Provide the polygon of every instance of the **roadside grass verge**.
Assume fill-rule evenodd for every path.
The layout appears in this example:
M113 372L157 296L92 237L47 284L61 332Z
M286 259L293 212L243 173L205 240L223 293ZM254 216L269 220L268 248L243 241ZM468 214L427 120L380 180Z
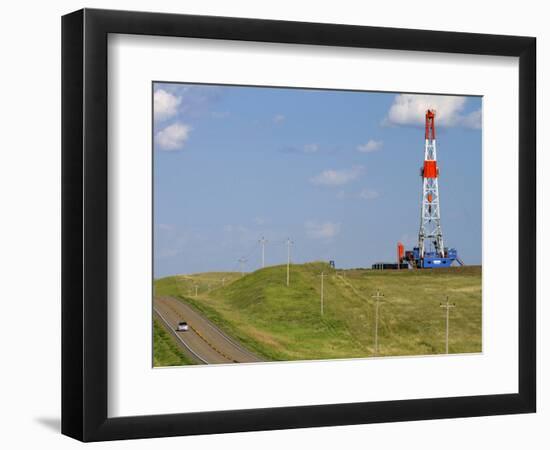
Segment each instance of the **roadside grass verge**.
M194 365L196 363L182 352L172 338L159 322L154 318L153 329L153 361L155 367L168 366Z

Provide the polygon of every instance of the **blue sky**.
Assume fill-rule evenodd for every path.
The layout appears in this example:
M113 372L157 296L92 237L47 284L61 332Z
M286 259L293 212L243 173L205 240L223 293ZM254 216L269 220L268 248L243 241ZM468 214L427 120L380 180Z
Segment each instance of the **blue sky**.
M153 83L154 121L154 277L180 273L237 270L239 258L247 257L246 270L254 270L261 265L260 237L266 238L266 265L280 264L286 261L285 239L293 239L292 260L297 263L315 260L335 260L337 267L369 267L374 262L395 260L396 241L403 241L407 249L415 246L419 226L421 185L419 170L423 160L424 135L423 130L424 112L429 107L436 109L436 119L441 210L445 246L456 248L467 264L481 264L481 98L367 92Z

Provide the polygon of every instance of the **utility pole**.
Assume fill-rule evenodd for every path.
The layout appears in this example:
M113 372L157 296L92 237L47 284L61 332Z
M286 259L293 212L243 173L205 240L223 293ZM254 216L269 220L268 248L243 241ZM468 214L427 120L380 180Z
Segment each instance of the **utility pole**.
M378 291L377 290L376 294L371 297L376 299L375 310L375 350L374 348L375 354L378 354L379 349L378 340L378 334L379 312L379 306L381 299L385 296Z
M324 279L325 275L323 271L320 276L321 278L321 296L320 298L321 312L322 317L324 314Z
M286 240L287 246L287 286L289 286L290 278L290 272L289 270L290 266L290 258L291 254L290 250L291 246L293 243L294 242L289 239L291 238L287 238L287 242Z
M244 276L244 266L247 261L247 259L243 257L242 257L237 261L240 263L241 271L241 276Z
M456 304L452 303L452 304L449 303L449 299L447 295L445 304L441 303L440 302L440 307L446 309L446 351L445 351L447 355L449 352L449 314L450 308L452 308L456 307Z
M268 241L262 236L262 237L258 242L261 244L262 248L262 268L266 267L265 266L265 245Z
M198 285L196 284L194 285L195 291L195 297L199 296L198 295Z

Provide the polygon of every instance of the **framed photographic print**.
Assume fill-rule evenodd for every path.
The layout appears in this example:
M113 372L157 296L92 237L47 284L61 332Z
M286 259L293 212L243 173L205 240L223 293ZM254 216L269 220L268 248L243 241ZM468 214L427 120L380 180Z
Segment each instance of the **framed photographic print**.
M535 38L308 23L84 9L62 17L63 166L62 433L84 441L154 437L535 412L536 401L535 320L536 117Z

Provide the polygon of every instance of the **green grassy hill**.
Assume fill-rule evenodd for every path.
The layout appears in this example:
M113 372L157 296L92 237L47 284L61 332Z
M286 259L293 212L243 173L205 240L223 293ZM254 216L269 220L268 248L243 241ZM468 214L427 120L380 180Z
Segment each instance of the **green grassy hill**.
M177 297L193 305L228 333L265 358L273 360L296 360L365 357L374 355L375 306L372 296L379 290L385 297L379 309L379 355L418 355L444 353L445 349L445 310L439 306L447 294L456 307L451 310L449 352L454 353L481 352L481 267L409 271L335 270L323 262L291 266L291 284L286 287L286 266L267 267L241 277L239 273L215 273L184 275L160 279L155 282L156 295L169 295ZM327 274L324 280L324 316L320 310L320 272ZM199 291L196 297L191 287L199 284ZM225 278L224 286L220 283L221 278Z

